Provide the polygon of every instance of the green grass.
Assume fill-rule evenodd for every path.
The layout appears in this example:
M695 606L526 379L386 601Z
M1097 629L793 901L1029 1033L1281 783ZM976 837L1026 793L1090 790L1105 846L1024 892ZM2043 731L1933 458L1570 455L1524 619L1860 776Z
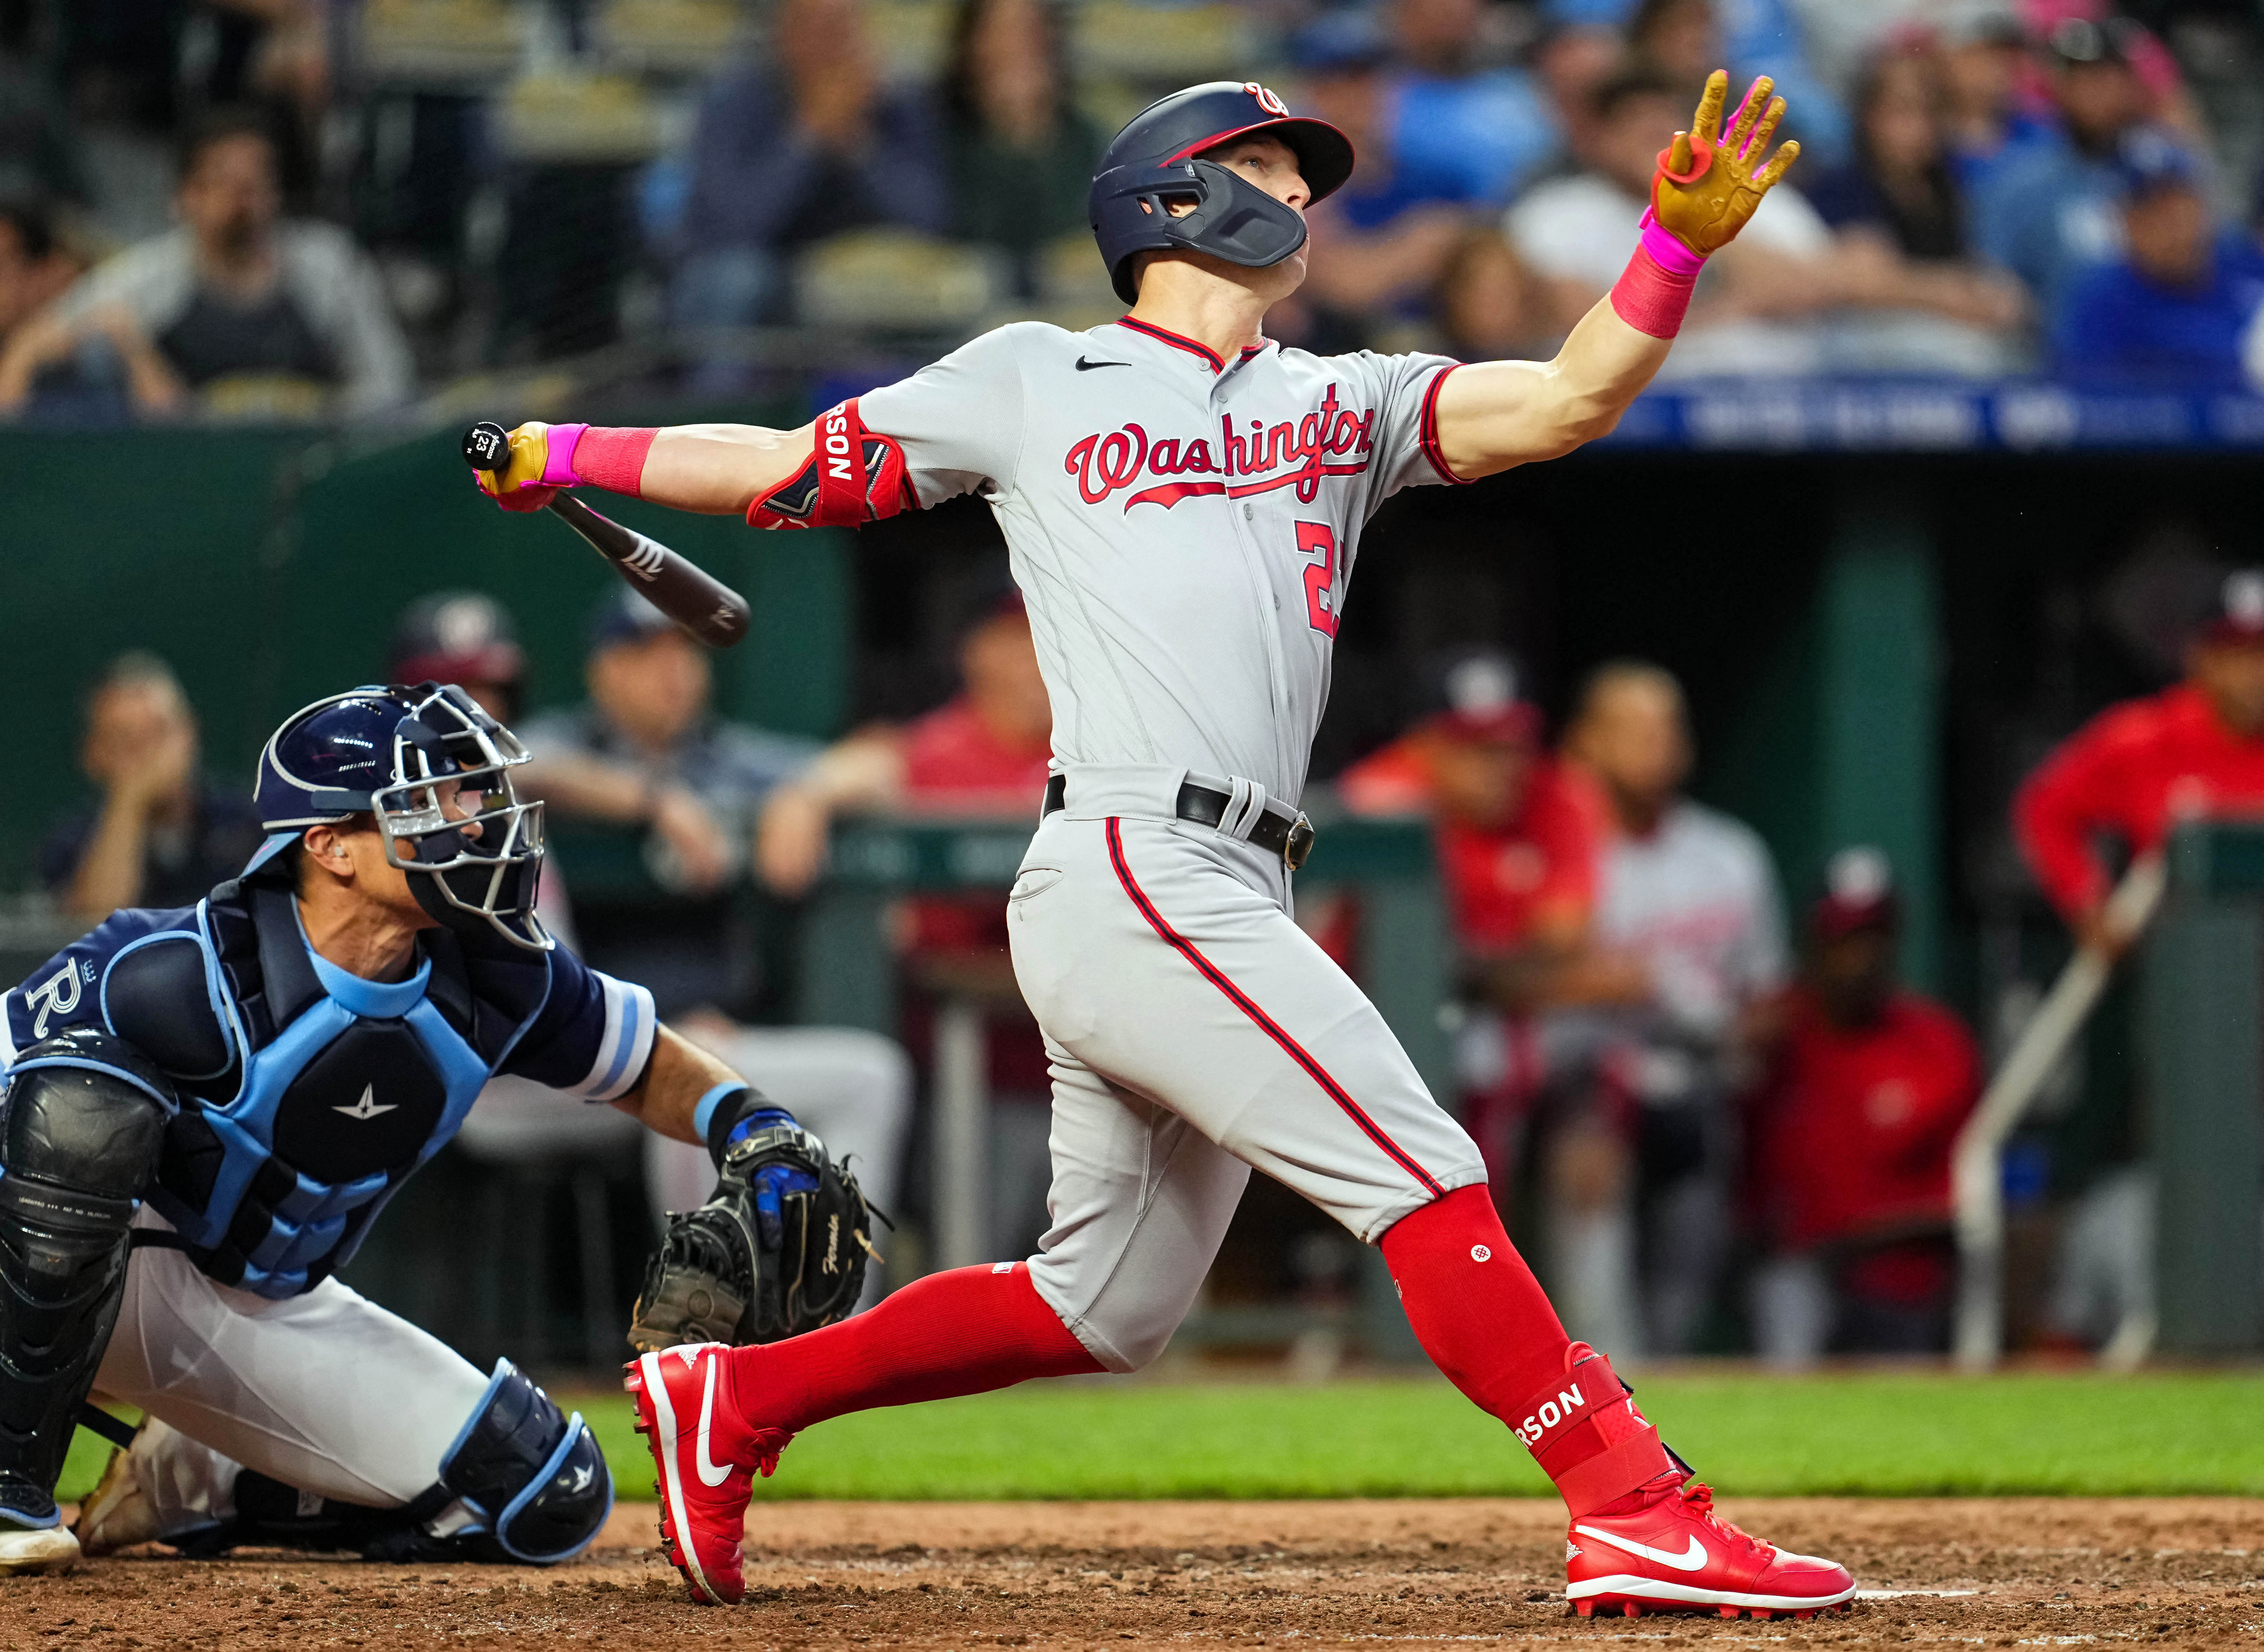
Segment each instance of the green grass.
M805 1432L758 1496L913 1500L1544 1496L1548 1484L1506 1431L1477 1412L1441 1380L1409 1380L1299 1387L1070 1381L837 1419ZM1658 1376L1639 1383L1645 1409L1673 1446L1727 1495L2264 1495L2264 1374L2021 1375L1981 1380L1919 1374L1853 1374L1787 1380L1731 1373ZM653 1473L623 1396L597 1392L562 1398L589 1417L612 1462L624 1499L650 1498ZM106 1450L82 1431L62 1488L67 1500L91 1488Z
M1546 1495L1549 1485L1512 1436L1440 1380L1289 1387L1070 1382L835 1419L799 1437L758 1496L887 1499L1273 1498ZM2021 1375L1976 1380L1941 1375L1867 1374L1786 1380L1744 1374L1659 1376L1640 1382L1642 1402L1670 1443L1728 1495L2264 1495L2264 1375ZM584 1401L627 1497L651 1496L652 1470L624 1410Z

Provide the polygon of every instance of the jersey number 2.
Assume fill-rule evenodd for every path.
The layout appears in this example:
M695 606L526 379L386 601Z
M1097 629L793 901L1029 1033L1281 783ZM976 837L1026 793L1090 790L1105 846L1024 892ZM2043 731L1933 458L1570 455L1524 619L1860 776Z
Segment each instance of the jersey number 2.
M1307 594L1309 622L1313 629L1332 640L1337 636L1339 620L1337 610L1336 582L1338 551L1336 537L1329 525L1299 520L1295 523L1298 551L1303 555L1319 554L1320 561L1304 569L1304 583Z

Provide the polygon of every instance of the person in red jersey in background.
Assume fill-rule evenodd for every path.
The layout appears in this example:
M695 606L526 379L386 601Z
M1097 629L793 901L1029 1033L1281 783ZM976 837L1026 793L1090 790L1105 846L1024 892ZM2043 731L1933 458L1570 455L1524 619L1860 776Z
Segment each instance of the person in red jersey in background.
M1946 1007L1899 984L1895 960L1900 916L1886 858L1874 848L1845 849L1831 861L1825 894L1811 909L1803 971L1779 1004L1774 1061L1749 1110L1750 1206L1766 1257L1752 1277L1750 1304L1758 1351L1772 1364L1808 1366L1825 1353L1934 1353L1946 1350L1956 1261L1951 1235L1951 1155L1956 1134L1976 1105L1983 1079L1979 1050L1964 1025Z
M2023 852L2047 895L2082 944L2117 953L2132 938L2113 931L2104 910L2115 878L2095 840L2102 835L2118 837L2132 857L2158 851L2179 820L2201 816L2264 813L2264 569L2246 569L2227 576L2215 605L2187 650L2187 679L2158 693L2108 707L2055 750L2021 786L2014 801L2014 827Z
M1442 885L1458 951L1464 1015L1456 1040L1464 1122L1484 1156L1498 1204L1507 1208L1525 1123L1551 1069L1538 1012L1556 1000L1583 946L1594 901L1605 805L1586 777L1556 759L1545 746L1541 709L1520 697L1517 668L1501 653L1477 650L1450 662L1440 681L1444 706L1339 776L1337 793L1349 811L1364 815L1426 814L1433 819ZM1324 946L1339 939L1341 923L1324 927Z
M1052 714L1020 595L1009 585L983 604L958 647L961 689L951 700L903 727L861 729L823 755L805 778L779 789L766 809L758 844L765 880L782 893L800 894L821 873L828 833L837 814L889 809L1029 818L1047 783ZM903 1036L915 1051L929 1049L937 1001L954 997L980 1010L987 1025L992 1238L1009 1249L1034 1247L1047 1224L1049 1077L1043 1041L1012 978L1005 908L992 892L923 896L904 904L900 935L916 996L907 1008Z

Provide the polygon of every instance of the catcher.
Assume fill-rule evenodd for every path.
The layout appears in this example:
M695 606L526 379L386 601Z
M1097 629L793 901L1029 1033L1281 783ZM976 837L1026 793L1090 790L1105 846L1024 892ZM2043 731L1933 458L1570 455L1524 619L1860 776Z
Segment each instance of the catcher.
M525 749L459 688L363 687L316 702L284 722L262 754L256 794L267 841L241 874L187 909L119 911L0 1001L0 1573L39 1571L151 1540L207 1556L242 1544L359 1551L374 1559L552 1563L579 1553L604 1525L613 1486L593 1435L504 1359L489 1374L337 1279L395 1189L452 1137L490 1075L511 1072L584 1101L612 1103L665 1135L707 1143L723 1176L713 1202L678 1221L648 1283L639 1346L664 1346L679 1335L752 1341L826 1323L854 1307L869 1243L862 1197L816 1140L719 1062L656 1022L649 996L555 949L532 908L542 851L540 803L518 801L510 778ZM63 1529L52 1492L77 1422L124 1444L72 1530ZM147 1413L138 1434L83 1404L91 1392Z

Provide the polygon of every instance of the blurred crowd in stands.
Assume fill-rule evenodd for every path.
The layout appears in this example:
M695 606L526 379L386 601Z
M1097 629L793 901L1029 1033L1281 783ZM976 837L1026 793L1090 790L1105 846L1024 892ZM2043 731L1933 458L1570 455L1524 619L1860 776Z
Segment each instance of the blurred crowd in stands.
M1285 343L1499 356L1545 352L1611 284L1633 244L1655 153L1689 115L1708 69L1774 77L1804 157L1737 245L1713 261L1670 371L1678 373L2047 373L2093 386L2229 390L2264 381L2258 165L2264 150L2264 47L2253 7L2223 0L0 0L0 412L79 423L196 413L243 418L381 415L468 374L634 346L667 388L745 392L799 329L814 352L863 348L903 362L1016 315L1087 326L1112 313L1083 218L1090 167L1110 131L1150 96L1198 78L1261 76L1352 135L1361 159L1352 185L1313 211L1313 278L1271 323Z
M1658 664L1622 658L1591 670L1553 732L1506 654L1466 648L1434 663L1427 712L1306 800L1326 837L1347 816L1427 822L1440 876L1457 1112L1485 1154L1497 1199L1575 1332L1626 1358L1745 1349L1796 1367L1833 1353L1926 1354L1947 1349L1956 1272L1949 1156L1983 1087L1983 1051L1958 1013L1901 982L1897 873L1876 847L1845 845L1788 918L1778 867L1755 830L1685 793L1695 756L1683 688ZM552 846L540 901L549 930L600 966L647 982L669 1022L729 1060L858 1162L868 1192L932 1238L946 1167L931 1142L947 1083L978 1092L979 1255L1027 1254L1047 1228L1049 1072L1043 1044L1015 986L999 890L924 895L901 902L890 924L901 982L896 1032L781 1024L764 924L787 918L826 875L832 827L845 815L896 814L1027 824L1047 775L1052 721L1024 609L1010 584L974 580L958 605L955 689L938 706L823 746L722 717L706 653L635 593L610 592L591 617L580 704L522 719L526 663L506 610L480 592L438 592L408 608L389 652L394 679L456 681L520 729L533 754L522 790L548 800ZM2122 951L2104 914L2115 859L2159 850L2174 819L2264 803L2264 570L2236 571L2182 625L2186 680L2103 711L2034 770L2014 801L2014 828L2032 874L2079 944ZM194 714L164 662L140 652L113 661L85 699L82 764L94 799L55 823L40 870L59 905L89 923L120 906L185 904L234 873L259 838L245 800L201 771ZM2108 1174L2072 1205L2038 1341L2098 1348L2151 1307L2143 1174ZM704 1156L500 1080L467 1127L466 1151L508 1163L545 1155L643 1151L652 1208L686 1208L713 1180ZM1358 887L1299 902L1298 921L1358 978L1364 962ZM955 1016L975 1039L956 1078L945 1076L942 1023Z

